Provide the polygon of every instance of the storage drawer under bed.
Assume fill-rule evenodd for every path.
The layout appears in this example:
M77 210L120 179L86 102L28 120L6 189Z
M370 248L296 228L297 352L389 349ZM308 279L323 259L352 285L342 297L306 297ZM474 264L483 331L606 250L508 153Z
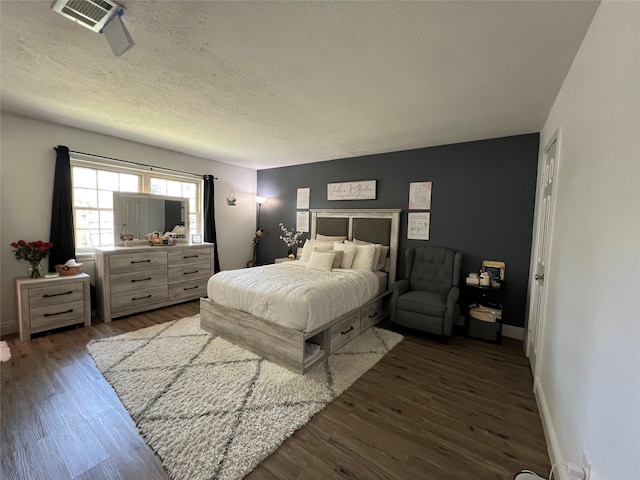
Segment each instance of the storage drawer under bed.
M382 299L381 299L363 308L361 318L361 332L379 323L382 319L386 317L387 313L386 309L384 307L384 303Z
M333 353L349 341L359 335L361 330L360 317L360 311L357 311L347 317L339 322L330 329L330 344L329 349L330 353Z

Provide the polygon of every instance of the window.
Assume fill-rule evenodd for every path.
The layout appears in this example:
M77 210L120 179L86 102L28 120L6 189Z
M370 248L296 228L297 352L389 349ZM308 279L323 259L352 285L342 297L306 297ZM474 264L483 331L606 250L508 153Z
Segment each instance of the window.
M190 234L202 232L202 213L201 200L202 182L193 178L161 174L110 165L105 165L72 159L73 210L76 239L76 252L81 253L90 253L93 247L114 246L113 192L135 192L187 198L189 202L189 216Z

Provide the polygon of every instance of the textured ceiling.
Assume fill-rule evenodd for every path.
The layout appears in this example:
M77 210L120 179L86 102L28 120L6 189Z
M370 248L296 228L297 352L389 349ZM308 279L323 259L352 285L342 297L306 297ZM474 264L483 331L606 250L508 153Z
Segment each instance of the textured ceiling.
M1 93L2 109L216 160L258 169L534 132L539 132L599 3L578 1L454 2L313 2L121 1L126 10L123 20L137 45L119 58L114 57L105 38L51 11L52 1L0 1Z

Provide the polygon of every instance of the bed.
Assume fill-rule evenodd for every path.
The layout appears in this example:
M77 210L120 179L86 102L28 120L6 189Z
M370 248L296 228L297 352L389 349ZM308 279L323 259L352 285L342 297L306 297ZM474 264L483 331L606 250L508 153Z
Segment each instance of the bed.
M294 261L254 268L222 272L211 277L208 284L208 298L201 298L201 328L211 334L219 336L290 370L301 374L385 317L384 301L396 276L400 209L371 210L313 209L311 213L311 239L341 235L347 239L388 246L385 268L377 272L353 269L334 268L329 272L306 269L306 262Z

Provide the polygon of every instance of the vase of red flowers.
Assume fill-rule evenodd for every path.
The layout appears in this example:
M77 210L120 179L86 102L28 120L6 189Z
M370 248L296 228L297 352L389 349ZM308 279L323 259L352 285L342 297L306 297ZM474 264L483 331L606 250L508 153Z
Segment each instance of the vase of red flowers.
M53 243L40 241L32 242L26 242L22 239L17 242L10 243L14 250L14 254L17 260L25 260L29 262L28 274L30 278L38 278L42 277L43 268L40 262L47 257L51 248L53 247Z

